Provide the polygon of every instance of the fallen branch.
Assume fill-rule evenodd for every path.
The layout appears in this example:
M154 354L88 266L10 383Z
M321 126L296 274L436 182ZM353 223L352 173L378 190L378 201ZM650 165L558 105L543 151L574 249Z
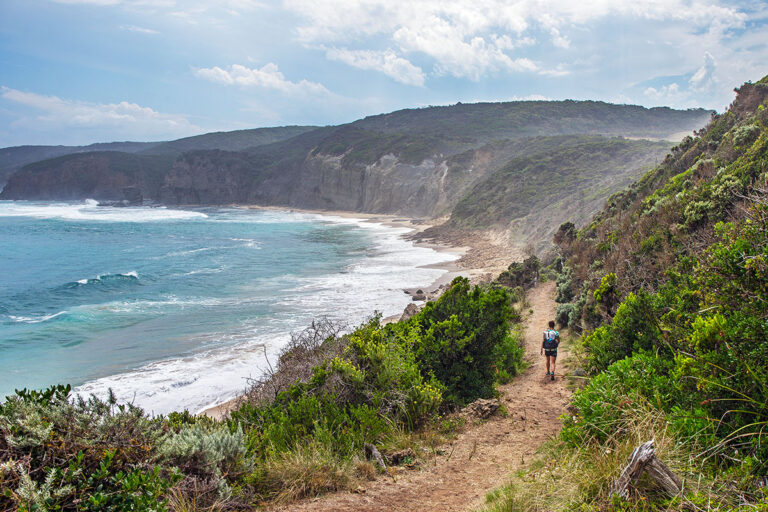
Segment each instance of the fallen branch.
M610 494L615 494L628 499L630 487L635 487L644 470L664 491L672 495L678 494L682 488L682 482L679 477L668 468L655 454L654 439L641 445L634 450L626 466L617 480L611 485Z
M375 446L371 444L367 443L364 446L365 455L368 460L373 460L378 467L386 472L387 467L381 454Z

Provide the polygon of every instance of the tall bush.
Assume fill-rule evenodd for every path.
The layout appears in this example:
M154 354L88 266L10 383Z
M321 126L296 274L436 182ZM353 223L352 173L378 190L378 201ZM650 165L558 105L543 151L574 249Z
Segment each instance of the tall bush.
M412 318L412 322L420 327L423 336L414 348L419 363L424 371L432 375L446 387L445 398L450 404L461 405L477 398L493 396L494 390L494 353L497 346L503 344L508 332L511 309L507 291L499 288L484 289L477 286L471 287L467 278L459 277L452 282L451 288L436 301L428 303L421 313Z

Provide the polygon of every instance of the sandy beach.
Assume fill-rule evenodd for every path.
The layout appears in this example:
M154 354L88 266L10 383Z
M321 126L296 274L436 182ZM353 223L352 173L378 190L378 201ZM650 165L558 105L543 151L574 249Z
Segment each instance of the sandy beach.
M247 206L253 210L264 210L285 211L358 220L391 227L409 229L408 233L402 234L405 239L411 241L417 246L457 255L458 259L448 262L424 266L445 271L441 276L427 286L420 288L403 289L414 297L421 290L428 300L439 296L444 288L457 276L467 277L474 284L490 281L508 266L512 261L521 257L521 252L506 245L502 236L496 236L485 233L470 234L462 232L451 232L435 237L433 233L424 233L447 219L419 219L395 215L363 213L343 211L310 210L304 209L255 206ZM224 418L237 404L239 398L234 398L204 410L202 414L218 419ZM402 316L398 314L382 319L382 323L396 322ZM415 301L418 306L423 301Z

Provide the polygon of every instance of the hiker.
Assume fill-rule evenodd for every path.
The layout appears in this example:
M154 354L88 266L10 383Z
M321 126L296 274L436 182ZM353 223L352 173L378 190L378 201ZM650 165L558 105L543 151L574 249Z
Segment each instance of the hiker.
M555 371L557 352L560 340L558 331L554 330L555 325L555 321L549 321L548 324L549 328L543 332L543 340L540 353L546 355L546 376L551 376L551 380L555 381Z

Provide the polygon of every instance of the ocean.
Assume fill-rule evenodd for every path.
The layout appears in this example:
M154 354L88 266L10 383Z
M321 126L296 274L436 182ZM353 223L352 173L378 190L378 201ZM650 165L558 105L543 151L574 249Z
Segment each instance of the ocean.
M91 200L80 203L0 201L0 398L20 388L40 388L59 383L71 383L81 395L105 396L110 387L122 402L131 402L156 415L186 409L196 413L241 393L251 378L260 377L293 333L307 327L313 319L325 316L355 327L377 310L385 316L399 314L412 299L402 289L428 286L445 271L424 266L455 260L456 255L413 245L401 236L409 231L356 219L285 211L224 208L101 207Z

